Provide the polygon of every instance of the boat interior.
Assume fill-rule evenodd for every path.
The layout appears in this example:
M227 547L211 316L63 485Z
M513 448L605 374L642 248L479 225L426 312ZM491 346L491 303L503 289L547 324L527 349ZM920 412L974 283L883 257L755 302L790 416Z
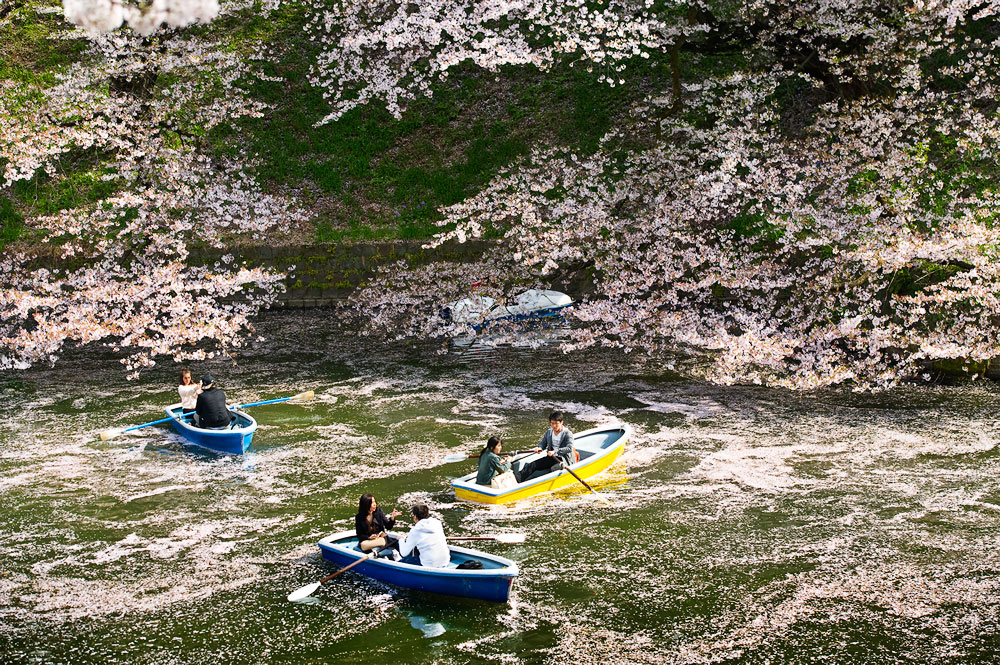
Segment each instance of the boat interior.
M210 429L206 428L206 431L222 431L242 429L251 426L251 419L239 412L233 412L237 417L230 422L229 427L216 429L214 428ZM192 422L192 418L193 414L182 414L182 408L178 407L171 410L172 414L185 424L192 427L196 427Z
M624 435L624 430L620 429L609 429L599 431L575 438L574 446L579 453L581 461L615 444Z
M482 570L490 569L497 570L507 567L503 563L486 557L472 555L450 548L451 556L447 569L454 569L463 563L470 560L478 560L483 566ZM362 553L356 537L352 537L329 542L332 545L338 545L346 548L358 553Z

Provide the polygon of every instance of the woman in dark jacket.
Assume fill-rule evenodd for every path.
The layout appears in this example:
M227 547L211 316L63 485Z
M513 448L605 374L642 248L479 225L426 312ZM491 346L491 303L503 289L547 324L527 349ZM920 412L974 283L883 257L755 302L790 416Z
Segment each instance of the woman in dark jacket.
M387 533L395 524L395 518L401 514L394 509L388 518L378 506L373 494L367 493L360 496L359 508L355 521L358 540L360 549L365 552L394 543L397 539Z

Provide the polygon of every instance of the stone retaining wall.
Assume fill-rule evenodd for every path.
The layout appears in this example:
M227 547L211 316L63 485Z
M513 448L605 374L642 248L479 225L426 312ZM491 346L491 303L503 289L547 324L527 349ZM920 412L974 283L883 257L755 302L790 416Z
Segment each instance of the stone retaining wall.
M413 267L437 261L449 261L466 262L479 260L488 246L488 242L449 243L434 249L423 249L421 241L393 241L342 245L260 246L242 246L231 253L250 266L268 266L288 273L285 293L280 296L274 307L292 309L333 306L344 300L356 289L365 285L378 268L404 259ZM188 262L194 265L212 264L220 260L226 252L212 248L192 249Z

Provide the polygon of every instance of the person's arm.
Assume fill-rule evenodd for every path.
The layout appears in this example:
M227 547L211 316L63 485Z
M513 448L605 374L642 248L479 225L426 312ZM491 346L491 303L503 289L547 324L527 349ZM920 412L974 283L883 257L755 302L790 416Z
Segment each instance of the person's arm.
M571 430L565 429L562 438L561 445L558 449L558 455L563 458L572 460L575 440Z
M543 435L540 441L536 447L536 452L541 452L546 450L548 445L546 441L551 441L551 429L548 429Z
M504 473L509 470L509 463L504 461L498 456L494 454L490 461L493 467L494 471L498 474Z
M377 508L372 515L371 526L373 533L381 534L388 528L392 528L387 525L387 519L381 508Z
M418 546L419 531L415 527L399 541L399 551L401 556L405 557L411 554L414 548Z

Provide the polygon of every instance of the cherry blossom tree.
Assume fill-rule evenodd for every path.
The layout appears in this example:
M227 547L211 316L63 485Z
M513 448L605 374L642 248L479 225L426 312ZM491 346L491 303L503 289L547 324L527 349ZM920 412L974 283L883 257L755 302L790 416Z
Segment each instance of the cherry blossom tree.
M414 2L345 0L317 13L310 27L314 39L328 45L316 63L311 81L326 91L333 110L322 122L333 121L351 109L377 99L398 118L408 101L430 93L433 82L445 79L452 68L467 61L493 72L506 65L530 65L546 70L559 58L573 58L588 68L600 67L600 78L612 86L625 82L619 77L629 60L666 47L689 34L696 34L706 27L685 19L687 8L699 4L670 0L610 0L596 4L580 0L427 0Z
M509 291L543 283L565 266L583 266L593 274L594 290L572 313L578 324L565 350L601 345L692 360L690 370L720 383L751 382L805 389L845 382L861 390L890 387L935 359L989 360L999 354L1000 277L996 243L997 193L986 174L999 173L996 2L890 3L816 1L746 3L739 12L756 68L686 85L684 93L694 112L663 117L652 98L605 138L598 153L584 157L559 148L540 150L467 201L443 210L445 231L437 242L478 237L488 230L506 229L503 247L478 267L477 281L491 278ZM408 279L386 274L357 299L376 313L370 319L398 334L449 335L471 332L434 315L434 303L457 296L455 287L437 284L431 269L406 272ZM788 90L810 92L808 113L790 124ZM395 292L405 283L411 295L403 299Z
M396 115L462 64L503 74L510 67L550 68L563 63L592 70L607 86L627 84L629 64L648 57L665 64L663 84L622 118L593 154L578 154L569 146L543 145L468 200L442 210L440 243L500 233L504 236L478 264L397 265L374 280L355 300L373 332L430 337L476 333L437 314L443 304L476 291L499 299L526 287L547 285L567 271L586 272L592 285L573 312L574 326L566 351L597 345L685 360L685 368L711 380L809 388L846 382L860 390L890 387L935 359L989 360L998 354L997 191L999 2L995 0L606 0L602 2L535 0L422 0L414 2L314 2L306 33L322 46L309 80L329 98L328 124L361 104L381 104ZM252 74L251 64L211 42L161 30L146 37L124 32L92 39L91 62L65 72L57 85L44 89L4 81L0 147L6 183L54 172L61 158L80 150L112 155L93 174L120 184L115 195L75 210L28 221L69 260L56 269L28 255L14 261L0 311L7 366L52 355L64 342L99 340L146 349L129 363L140 367L158 353L193 353L204 338L234 345L253 308L223 302L250 284L266 292L276 284L269 275L220 265L206 272L183 264L192 234L215 243L232 230L259 230L298 213L292 201L262 192L247 172L249 157L215 163L195 139L206 126L263 110L235 82ZM106 271L121 288L120 306L102 312L89 338L75 332L94 309L83 296L74 310L65 294L86 293ZM714 74L683 75L681 59L704 63L717 53L739 50L742 64ZM135 311L124 307L141 277L154 279L141 293L169 282L171 297ZM219 296L198 321L231 321L218 331L172 314L168 301L203 306L206 292ZM93 30L114 27L115 4L80 11ZM143 33L169 21L158 4L159 18L120 16ZM176 14L188 22L209 16L200 0ZM131 322L117 329L109 323L124 311ZM183 75L193 67L212 76Z
M108 184L113 193L76 207L26 220L33 237L6 254L0 273L0 369L27 366L41 360L53 360L66 343L101 342L122 352L131 376L165 353L178 359L203 358L240 345L250 327L250 317L271 302L283 286L283 276L272 271L242 266L229 253L214 266L190 266L186 261L191 241L222 247L225 238L242 233L259 234L281 223L302 218L302 212L286 197L264 193L247 171L253 160L246 157L220 159L204 152L198 137L217 124L260 114L264 106L243 94L236 81L254 74L252 62L208 39L162 30L147 37L123 31L106 35L68 34L64 38L85 38L89 46L84 58L59 75L54 86L5 80L0 106L0 161L3 165L3 188L31 178L59 178L60 161L75 155L90 165L91 180Z
M62 0L66 19L94 34L109 32L119 27L124 23L140 34L149 35L153 33L161 26L182 28L198 22L207 23L219 14L219 0L152 0L148 2L130 2L118 0Z

